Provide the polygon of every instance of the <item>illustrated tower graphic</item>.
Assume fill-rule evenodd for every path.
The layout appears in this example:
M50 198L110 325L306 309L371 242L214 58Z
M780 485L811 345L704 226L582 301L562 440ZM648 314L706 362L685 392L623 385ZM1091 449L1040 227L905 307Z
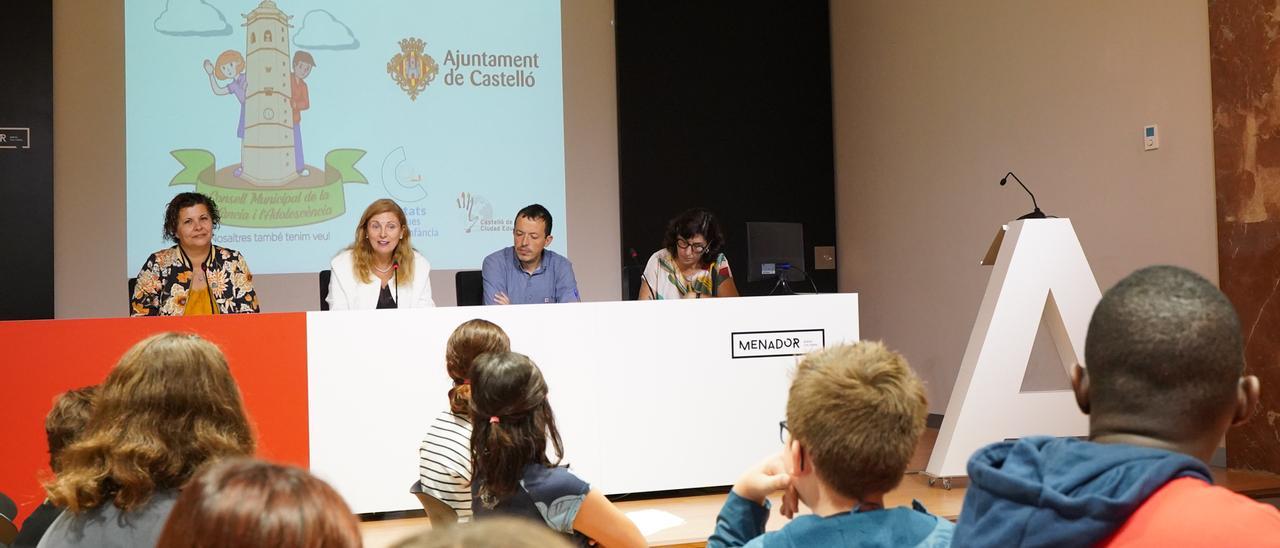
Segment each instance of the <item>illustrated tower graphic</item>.
M245 131L242 143L242 178L258 186L278 186L286 184L299 176L295 169L293 135L293 117L291 107L291 74L289 30L291 17L279 10L273 0L263 0L258 6L246 15L246 74Z

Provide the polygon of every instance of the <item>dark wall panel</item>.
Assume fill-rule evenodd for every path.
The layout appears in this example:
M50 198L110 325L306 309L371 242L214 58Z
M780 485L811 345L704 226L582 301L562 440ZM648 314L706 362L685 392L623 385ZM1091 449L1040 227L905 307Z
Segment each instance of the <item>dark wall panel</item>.
M836 270L813 271L813 246L836 244L828 3L824 2L729 2L658 0L619 0L615 1L619 128L620 209L623 261L629 264L628 249L637 249L641 264L660 246L666 222L688 207L701 206L715 210L725 227L728 243L725 251L743 294L767 294L773 283L746 283L746 221L804 222L807 262L822 292L836 291Z
M53 235L52 46L52 1L6 2L0 35L0 129L0 143L0 320L52 318L54 313L53 284ZM93 237L93 227L82 227L87 237Z

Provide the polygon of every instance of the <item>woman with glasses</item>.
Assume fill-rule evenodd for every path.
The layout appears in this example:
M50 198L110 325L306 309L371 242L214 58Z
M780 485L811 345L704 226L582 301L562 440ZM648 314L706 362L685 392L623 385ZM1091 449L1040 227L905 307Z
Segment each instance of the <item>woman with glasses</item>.
M714 215L708 209L694 208L684 212L669 223L664 239L664 247L653 254L646 265L639 293L639 300L725 297L739 296L727 260L721 252L724 244L724 236Z

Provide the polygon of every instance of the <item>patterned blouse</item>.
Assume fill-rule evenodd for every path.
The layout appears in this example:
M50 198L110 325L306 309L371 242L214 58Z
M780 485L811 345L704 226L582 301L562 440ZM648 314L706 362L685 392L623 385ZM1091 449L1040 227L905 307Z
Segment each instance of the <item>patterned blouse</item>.
M131 316L183 316L193 276L193 268L190 260L177 244L170 248L153 253L147 260L139 273L131 299ZM210 294L217 304L217 314L259 313L259 304L252 282L252 276L242 256L237 251L213 245L211 252L203 265Z
M686 278L680 271L668 250L664 248L654 253L647 263L643 273L644 283L649 284L650 292L654 299L680 299L687 293L692 291L709 296L716 296L720 284L732 277L728 262L722 253L705 269L696 270L692 276Z

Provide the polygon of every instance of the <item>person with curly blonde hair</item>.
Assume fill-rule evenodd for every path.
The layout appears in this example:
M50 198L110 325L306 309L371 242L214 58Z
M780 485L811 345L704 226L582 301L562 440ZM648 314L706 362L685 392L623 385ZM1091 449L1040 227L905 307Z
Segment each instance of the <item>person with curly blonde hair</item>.
M51 502L67 510L53 523L38 545L42 548L93 546L154 546L181 488L205 463L226 457L253 455L256 446L238 387L219 348L194 334L163 333L142 340L127 351L101 385L88 423L82 435L61 453L61 472L45 486Z

